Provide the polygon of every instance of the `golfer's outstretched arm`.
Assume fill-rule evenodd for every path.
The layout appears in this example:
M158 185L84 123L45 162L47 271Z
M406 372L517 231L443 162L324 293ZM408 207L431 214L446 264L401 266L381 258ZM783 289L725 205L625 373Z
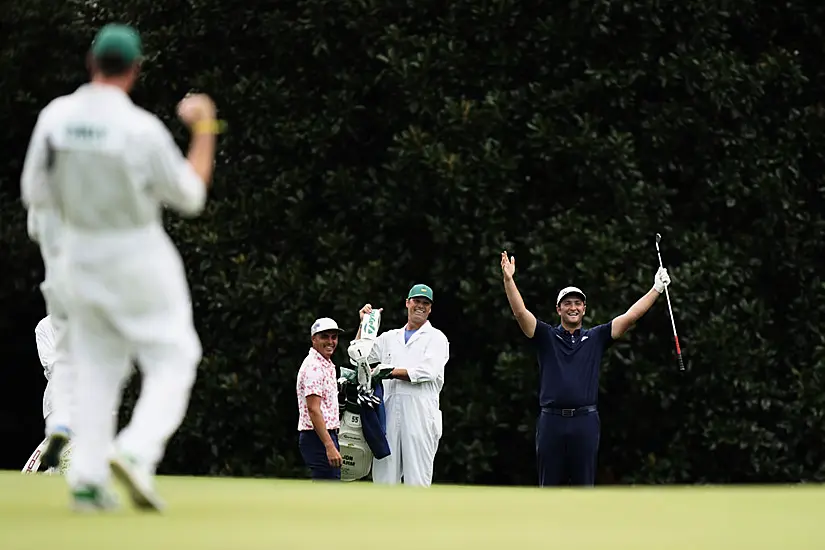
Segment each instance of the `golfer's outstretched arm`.
M660 294L654 289L652 289L636 302L624 313L614 318L611 327L611 335L613 339L619 338L643 316L650 308Z
M502 253L501 262L505 291L512 311L523 333L529 338L533 338L537 323L535 316L527 309L514 281L513 277L515 269L515 257L509 258L506 251Z
M652 306L663 291L666 285L670 284L670 279L665 269L660 269L656 274L654 278L654 286L625 312L614 319L611 326L611 336L614 340L619 338L645 314Z

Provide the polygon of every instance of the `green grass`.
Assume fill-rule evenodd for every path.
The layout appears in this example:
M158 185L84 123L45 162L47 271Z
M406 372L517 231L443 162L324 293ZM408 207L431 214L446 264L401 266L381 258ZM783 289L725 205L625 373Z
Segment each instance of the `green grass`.
M438 486L427 489L375 486L369 483L318 485L306 481L168 477L158 478L159 490L169 506L163 515L139 514L131 508L120 490L124 508L108 515L78 516L69 511L67 490L63 477L25 476L17 472L0 472L0 550L58 549L109 550L209 550L360 549L503 549L606 550L825 549L825 528L815 525L825 517L825 488L818 486L750 487L680 487L557 489Z

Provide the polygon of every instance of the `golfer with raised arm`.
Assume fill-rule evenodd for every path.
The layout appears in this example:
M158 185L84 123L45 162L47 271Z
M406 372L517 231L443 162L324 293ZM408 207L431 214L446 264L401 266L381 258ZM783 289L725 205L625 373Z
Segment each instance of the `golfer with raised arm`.
M646 313L670 282L666 269L660 267L654 277L654 287L625 312L607 323L590 328L583 328L583 320L586 310L586 295L581 289L571 286L562 289L557 296L556 310L561 322L554 326L538 319L526 307L514 281L515 260L504 251L501 255L501 266L505 291L512 311L523 333L534 342L538 360L540 380L540 410L536 431L536 447L539 483L540 487L567 485L591 486L595 484L597 457L600 434L600 420L597 404L601 360L606 349Z

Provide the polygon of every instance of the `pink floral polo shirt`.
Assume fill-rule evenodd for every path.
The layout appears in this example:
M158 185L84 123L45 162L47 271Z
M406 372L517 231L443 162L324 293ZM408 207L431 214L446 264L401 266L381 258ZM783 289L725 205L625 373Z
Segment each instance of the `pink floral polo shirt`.
M335 365L330 361L326 359L314 348L310 348L309 353L302 363L298 373L296 386L299 414L298 430L313 430L306 399L310 395L317 395L321 397L321 411L327 430L340 428L338 393Z

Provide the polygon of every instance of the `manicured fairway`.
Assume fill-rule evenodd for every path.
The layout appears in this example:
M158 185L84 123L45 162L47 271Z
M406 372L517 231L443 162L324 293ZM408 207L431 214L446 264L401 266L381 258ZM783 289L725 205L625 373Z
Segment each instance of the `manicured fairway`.
M811 486L733 488L721 487L655 487L540 490L536 488L505 488L438 486L427 489L380 487L367 483L320 485L305 481L162 477L158 485L168 507L163 515L135 513L121 491L123 509L106 515L78 516L69 511L67 490L62 477L25 476L17 472L0 472L0 550L138 550L184 549L213 550L355 549L420 550L456 549L683 550L825 549L825 516L825 487Z

